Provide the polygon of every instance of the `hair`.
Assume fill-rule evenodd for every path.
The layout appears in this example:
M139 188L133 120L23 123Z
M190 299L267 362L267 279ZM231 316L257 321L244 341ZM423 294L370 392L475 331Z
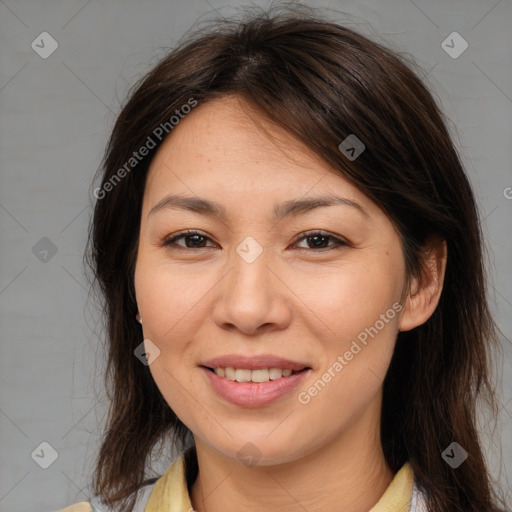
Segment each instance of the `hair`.
M284 129L362 191L384 211L399 233L408 277L423 277L424 250L433 236L446 241L448 255L443 290L436 310L424 324L398 335L392 360L383 384L381 440L386 461L394 473L409 460L419 489L426 492L428 511L497 512L502 503L486 465L477 427L477 399L483 399L497 418L496 392L491 379L491 350L499 348L498 329L490 313L486 295L483 241L475 197L438 106L406 57L357 32L327 20L311 9L286 7L216 22L212 27L189 34L133 86L113 128L100 168L102 196L95 204L85 256L103 300L108 359L104 378L110 401L107 424L95 464L92 489L109 505L132 511L135 491L150 480L144 480L146 463L154 447L165 438L180 449L190 433L163 398L150 373L132 353L142 340L135 297L134 278L143 195L149 166L165 137L154 138L154 147L127 173L118 173L160 125L172 136L169 120L182 106L195 100L200 105L216 98L235 96L255 112ZM455 440L468 452L468 459L456 469L449 467L440 453ZM358 158L351 161L338 149L341 142L352 133L367 146ZM186 462L188 483L196 470L190 457Z

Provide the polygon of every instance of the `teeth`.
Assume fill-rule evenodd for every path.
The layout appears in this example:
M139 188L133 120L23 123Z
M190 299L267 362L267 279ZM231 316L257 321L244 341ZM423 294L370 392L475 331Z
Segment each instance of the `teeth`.
M269 377L272 381L273 380L280 378L282 375L282 370L278 368L270 368L269 371Z
M235 381L240 382L247 382L251 381L251 374L252 374L251 370L241 369L236 369L235 372Z
M248 369L235 369L231 367L224 368L218 367L214 369L214 370L217 375L221 377L225 377L231 381L244 382L253 382L260 383L278 379L282 377L290 376L292 373L292 369L268 368L252 370Z
M267 369L258 369L256 370L252 370L251 375L251 380L254 382L265 382L270 380L269 375L269 370Z

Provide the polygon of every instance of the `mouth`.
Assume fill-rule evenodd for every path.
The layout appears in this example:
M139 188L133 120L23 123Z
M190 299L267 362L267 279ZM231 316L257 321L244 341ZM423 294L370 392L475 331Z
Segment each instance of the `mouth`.
M262 362L257 362L253 359L252 364L241 361L242 365L254 367L250 368L227 366L216 366L202 365L198 367L206 378L206 382L217 395L230 403L240 407L251 408L269 406L279 400L290 396L291 392L303 383L313 371L311 367L288 361L279 363L285 366L294 366L294 368L280 368L276 366L262 367Z
M246 368L222 367L210 367L201 365L202 367L218 376L234 382L241 382L262 383L277 380L301 373L311 369L311 367L304 367L301 369L296 369L272 367L252 369Z

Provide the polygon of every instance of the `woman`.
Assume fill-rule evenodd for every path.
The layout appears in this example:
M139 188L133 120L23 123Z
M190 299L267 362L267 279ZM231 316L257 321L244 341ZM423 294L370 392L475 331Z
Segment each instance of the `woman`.
M302 9L250 17L242 22L220 23L211 31L194 35L166 56L135 88L116 122L106 153L91 230L90 262L104 296L109 350L107 385L112 390L110 414L95 473L93 502L75 505L68 510L223 511L227 510L388 511L499 511L503 505L493 489L476 429L476 400L482 396L497 412L489 371L491 350L497 346L496 331L486 300L481 237L474 197L439 110L425 86L398 55L354 32ZM145 468L154 447L167 439L181 454L162 477L145 481Z

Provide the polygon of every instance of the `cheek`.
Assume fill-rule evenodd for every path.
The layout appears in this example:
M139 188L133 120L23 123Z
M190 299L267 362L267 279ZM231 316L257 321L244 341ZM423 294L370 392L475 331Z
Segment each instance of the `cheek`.
M152 377L169 406L181 420L190 428L199 417L201 422L207 419L201 417L204 412L200 407L194 407L195 401L190 398L194 391L195 365L189 349L191 341L194 337L195 323L199 327L200 319L205 317L199 310L202 304L201 299L208 290L207 284L203 281L205 289L200 289L199 281L187 272L179 271L156 258L149 252L140 251L135 272L135 286L137 301L143 317L143 336L157 345L161 353L149 366Z
M353 257L349 258L336 268L325 268L313 273L297 273L291 276L294 292L304 305L304 311L311 313L310 317L316 326L315 331L329 341L337 341L342 345L379 321L377 330L388 331L393 335L394 325L398 326L398 304L404 283L404 273L399 256L386 255L354 253ZM382 324L381 315L385 316L385 329Z
M308 328L322 344L321 366L312 390L303 389L307 393L306 400L318 393L324 396L317 401L317 407L323 400L333 404L344 404L349 412L363 407L374 397L382 383L392 356L399 324L399 317L402 306L398 303L403 283L403 274L399 259L383 258L373 256L365 258L361 254L358 259L323 275L296 282L296 293L314 314L307 317L311 319Z
M135 285L137 300L143 315L144 336L162 343L172 342L175 349L187 338L194 329L194 325L204 314L205 295L211 287L207 275L199 280L193 269L182 267L178 268L142 252L139 256L135 274ZM165 351L165 346L160 348Z

